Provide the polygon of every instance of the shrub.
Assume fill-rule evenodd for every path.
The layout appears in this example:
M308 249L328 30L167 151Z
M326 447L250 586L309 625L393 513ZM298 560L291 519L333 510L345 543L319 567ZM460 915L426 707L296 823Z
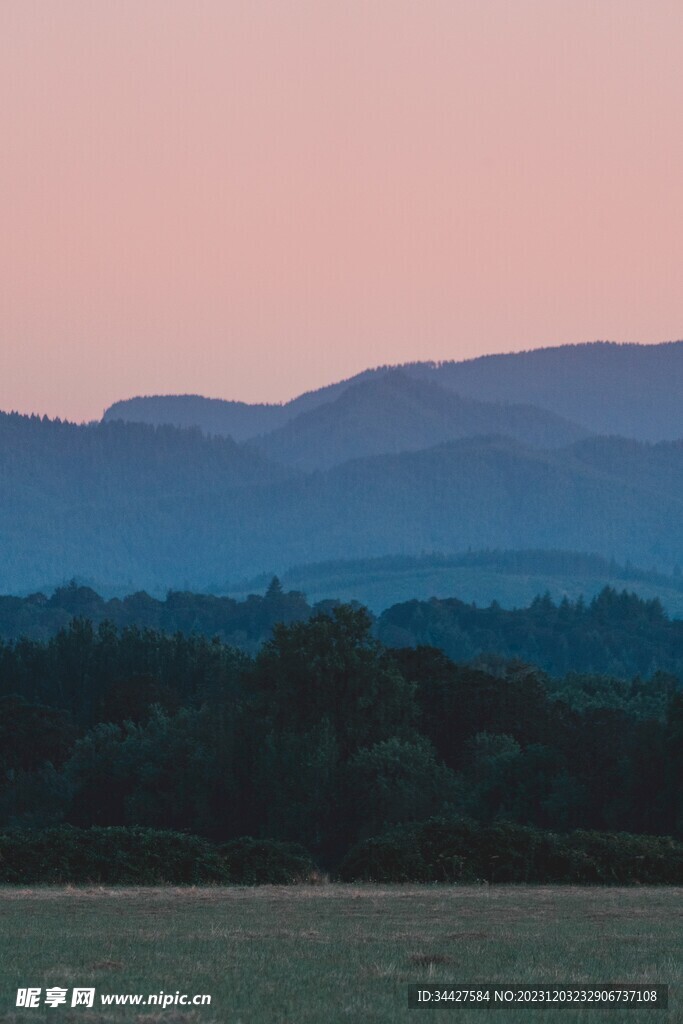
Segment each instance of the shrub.
M316 878L316 868L307 851L296 844L244 837L218 847L199 837L175 832L136 827L92 827L84 830L69 825L39 830L11 829L0 833L0 883L19 884L49 883L170 884L232 883L252 885L261 884L288 884Z
M341 864L339 874L342 881L408 882L409 881L426 881L426 866L422 857L416 835L403 827L381 837L368 839L352 847Z
M222 845L219 849L228 882L247 885L270 884L288 884L310 880L317 870L310 856L305 849L297 844L271 840L261 840L248 837L243 837Z
M42 830L27 830L13 829L0 833L0 882L17 884L50 883L158 884L163 883L186 884L226 881L225 867L217 851L203 839L174 832L130 827L95 827L88 829L61 826Z
M411 881L418 882L460 882L477 881L520 883L629 884L683 884L683 844L665 837L577 831L561 834L503 822L485 825L463 819L449 820L433 819L424 823L395 828L381 836L359 843L349 851L339 868L340 878L345 881L371 880L381 882Z

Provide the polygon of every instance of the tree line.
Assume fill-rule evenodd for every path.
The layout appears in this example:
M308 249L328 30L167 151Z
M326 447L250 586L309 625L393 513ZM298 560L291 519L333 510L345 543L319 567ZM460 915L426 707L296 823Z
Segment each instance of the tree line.
M275 624L270 638L252 655L214 638L78 620L45 642L25 640L0 643L0 827L43 828L65 824L81 827L142 827L191 833L220 844L244 836L303 844L321 864L334 864L353 846L391 827L441 816L466 817L485 826L498 822L549 830L588 829L683 837L683 697L676 677L661 675L650 681L577 676L554 681L529 664L499 659L488 666L457 663L433 646L388 648L373 635L372 620L363 609L342 605L287 624Z
M389 648L435 646L457 662L475 662L495 672L496 659L528 661L557 679L575 672L627 680L637 676L648 679L663 671L683 679L683 620L669 618L659 600L643 600L635 594L606 587L592 600L553 602L548 595L536 598L527 608L505 609L495 602L485 608L454 599L414 600L394 605L372 621L373 635ZM300 590L286 591L274 576L263 595L251 594L243 600L185 591L169 591L163 601L143 592L106 600L89 587L73 583L57 588L50 597L38 592L26 597L0 596L0 640L23 638L47 641L75 619L89 620L94 626L110 624L121 630L130 627L214 638L253 656L271 635L275 624L307 621L313 614L329 611L339 602L333 599L311 604Z
M102 598L92 587L79 584L74 580L55 589L50 597L39 591L26 597L0 596L0 639L12 640L21 637L45 641L68 626L75 619L84 619L96 626L108 623L120 629L131 626L154 629L169 634L180 632L214 637L248 652L254 652L268 638L275 623L305 620L312 614L313 608L302 593L291 590L285 594L277 577L273 577L264 594L251 594L244 600L178 590L169 590L162 601L141 590L123 597Z
M493 654L506 659L515 658L534 663L553 676L561 676L569 672L602 673L624 678L638 675L648 677L659 671L670 672L683 679L683 620L669 618L658 599L643 600L635 594L606 587L594 599L553 602L548 595L537 597L527 608L503 609L494 601L489 608L478 608L454 598L404 602L387 609L379 618L376 633L387 646L431 645L441 649L457 662L481 659Z

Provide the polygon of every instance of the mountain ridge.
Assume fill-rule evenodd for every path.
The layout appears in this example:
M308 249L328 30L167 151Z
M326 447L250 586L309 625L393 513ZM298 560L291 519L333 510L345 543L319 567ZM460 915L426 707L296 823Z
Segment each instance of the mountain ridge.
M247 447L196 431L118 422L83 426L0 416L0 471L5 486L0 493L0 590L32 589L51 578L92 577L151 589L189 585L204 590L210 581L283 570L292 565L334 559L484 548L573 548L667 570L683 562L683 443L654 443L591 437L556 450L533 449L508 437L462 438L418 451L373 455L309 473L280 466ZM52 451L58 438L69 438L72 447L56 459Z
M464 437L500 434L537 447L561 447L589 434L578 425L535 407L516 404L483 402L476 399L464 398L431 382L410 377L401 370L393 370L374 378L366 378L349 386L330 402L301 413L270 433L250 440L248 444L276 461L305 470L330 467L355 458L425 449L439 443Z
M465 360L422 361L367 369L344 380L306 392L283 404L253 405L225 401L223 430L241 440L275 429L302 413L330 402L350 386L397 369L410 376L430 380L464 397L534 405L582 425L589 433L613 433L645 440L670 440L683 436L683 341L671 341L653 345L597 341L506 353L489 354ZM122 400L105 410L103 418L142 416L156 418L155 422L175 422L177 404L193 396L152 396ZM210 433L211 418L204 403L224 403L222 399L204 399L200 397L191 416ZM255 424L262 413L265 419L256 428L244 425L248 418ZM242 407L260 412L245 412Z

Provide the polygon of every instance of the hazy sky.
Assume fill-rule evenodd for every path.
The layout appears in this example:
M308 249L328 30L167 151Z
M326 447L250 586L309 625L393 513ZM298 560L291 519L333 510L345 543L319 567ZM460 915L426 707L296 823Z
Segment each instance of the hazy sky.
M603 338L647 343L683 337L683 3L679 0L2 0L0 7L0 408L93 419L113 400L141 393L195 392L245 400L279 400L375 364L430 358L442 359Z

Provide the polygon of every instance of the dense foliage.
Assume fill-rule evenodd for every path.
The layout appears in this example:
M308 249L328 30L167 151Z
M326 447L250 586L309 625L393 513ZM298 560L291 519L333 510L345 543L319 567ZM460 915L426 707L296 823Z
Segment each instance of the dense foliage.
M96 827L85 829L63 826L37 830L12 829L0 833L0 882L14 884L54 883L159 884L165 883L178 884L225 883L238 884L286 884L310 879L314 865L306 852L292 844L241 838L220 848L199 837L173 832L134 827Z
M388 647L437 646L455 661L478 661L490 671L496 672L496 658L524 660L557 677L577 673L620 678L651 677L659 671L683 676L683 620L669 618L658 600L641 600L635 594L606 587L587 604L583 600L554 602L547 596L533 600L528 607L507 610L494 603L484 609L455 599L414 600L388 608L373 627L375 635ZM205 636L254 655L271 635L274 624L304 622L317 612L328 611L340 602L328 600L311 605L300 590L285 591L275 576L263 596L251 594L243 600L171 590L163 601L142 592L106 601L89 587L72 584L57 589L50 598L40 592L25 598L0 596L0 640L47 640L76 620L86 620L93 625ZM26 657L31 648L23 644ZM617 707L623 702L615 696Z
M68 627L74 619L87 620L96 627L106 622L120 629L128 627L157 630L167 634L180 632L217 638L243 650L254 651L270 636L273 626L279 622L287 623L307 619L313 611L303 594L295 591L284 593L278 579L274 577L263 596L252 594L241 602L232 598L170 590L164 600L157 599L142 591L120 598L105 600L89 586L79 586L73 581L68 585L57 588L49 598L44 593L35 593L27 597L0 596L0 638L7 639L25 638L43 640Z
M493 604L488 608L477 608L456 599L439 599L406 602L386 610L378 621L377 634L383 643L396 647L426 645L438 647L456 661L467 661L494 653L506 659L517 658L536 664L555 676L571 672L604 673L623 678L636 675L649 676L658 671L672 672L683 678L683 620L669 619L658 600L643 601L631 593L606 588L590 602L564 600L556 605L548 596L536 598L528 608L509 610Z
M310 855L298 844L242 837L222 845L219 850L223 866L225 880L235 884L255 885L260 884L275 884L279 885L314 881L320 877Z
M67 824L80 827L137 827L193 833L220 844L246 836L303 845L324 866L336 864L352 844L382 833L388 826L440 816L466 816L486 825L503 822L556 831L585 829L683 837L683 697L675 677L660 675L649 681L587 676L552 680L528 665L496 659L478 666L457 664L431 646L390 650L373 638L371 620L363 609L341 606L301 621L276 625L270 638L253 657L208 637L91 624L80 619L45 643L25 640L0 646L0 827L42 828Z
M485 825L466 819L431 819L423 823L397 826L378 836L361 841L350 849L334 873L341 881L473 883L484 882L602 884L683 884L683 844L668 838L578 831L563 834L505 823ZM41 829L11 829L0 832L0 884L68 883L133 884L196 884L281 885L322 882L326 877L316 867L310 854L298 844L244 837L219 845L193 835L138 827L93 827L86 829L64 826Z
M483 826L468 820L451 821L435 819L419 825L397 827L378 837L365 840L351 849L340 866L340 877L346 881L408 882L467 882L609 884L683 884L683 844L665 838L579 831L561 834L505 823Z

